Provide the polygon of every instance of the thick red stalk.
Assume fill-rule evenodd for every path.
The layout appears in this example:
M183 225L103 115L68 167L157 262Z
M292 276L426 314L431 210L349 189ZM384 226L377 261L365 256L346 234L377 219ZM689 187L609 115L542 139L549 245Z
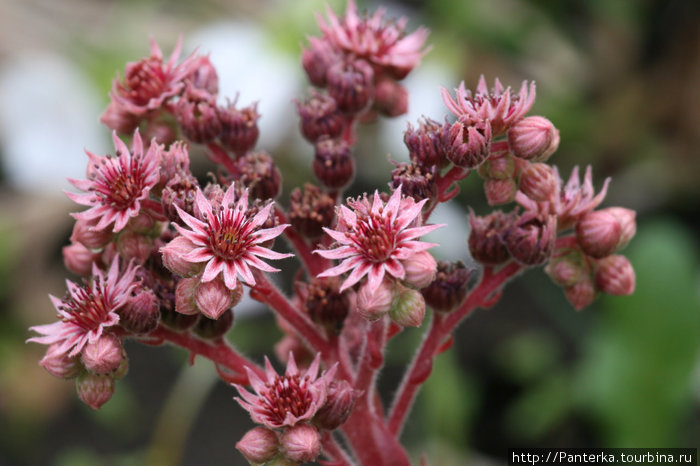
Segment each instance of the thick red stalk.
M291 244L297 254L297 256L305 266L311 276L314 277L323 272L329 265L328 261L320 256L313 254L311 248L306 240L297 232L292 228L286 228L284 234ZM282 224L286 224L290 222L287 215L279 206L275 206L274 213Z

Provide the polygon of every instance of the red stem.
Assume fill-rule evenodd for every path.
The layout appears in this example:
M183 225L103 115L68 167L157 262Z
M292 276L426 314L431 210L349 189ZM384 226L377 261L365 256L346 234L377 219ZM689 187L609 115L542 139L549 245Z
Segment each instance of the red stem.
M490 267L485 268L482 279L478 285L458 308L446 315L435 313L431 327L406 372L395 397L387 422L387 427L390 432L398 437L400 434L408 414L420 387L427 379L432 369L433 359L437 354L440 346L456 327L470 312L486 303L492 305L492 296L501 289L509 279L521 270L521 266L513 261L494 273Z
M350 466L352 462L348 455L338 444L333 437L330 432L327 431L322 434L322 443L323 453L332 461L328 462L324 462L324 464L336 466Z
M311 276L314 277L323 272L328 266L328 261L320 256L313 254L311 248L305 239L292 228L286 228L284 234L296 251L297 255L308 271ZM287 214L279 206L275 205L275 214L283 225L290 223Z
M237 175L238 169L234 161L223 148L219 145L215 143L210 143L206 145L208 150L208 155L211 160L224 166L228 172L232 175Z

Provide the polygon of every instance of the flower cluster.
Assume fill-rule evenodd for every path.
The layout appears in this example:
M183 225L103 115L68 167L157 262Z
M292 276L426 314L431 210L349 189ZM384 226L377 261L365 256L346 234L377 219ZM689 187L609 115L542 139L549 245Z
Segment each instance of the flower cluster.
M108 401L128 365L122 342L128 337L153 346L168 342L213 361L222 379L234 385L240 395L237 399L256 425L235 446L251 463L294 464L324 459L333 464L407 465L410 459L398 439L419 387L429 377L434 357L451 346L453 329L474 309L494 305L508 280L527 267L542 266L577 310L589 305L598 292L622 296L634 290L634 272L628 260L618 253L635 235L635 212L621 207L599 208L607 192L609 179L596 194L589 166L581 183L577 168L566 183L548 161L559 145L559 132L547 118L528 114L535 102L535 84L524 82L517 93L497 80L489 90L483 76L473 92L462 82L453 93L443 88L441 98L451 114L409 123L403 137L411 162L395 164L386 181L389 189L344 199L343 190L354 180L357 125L405 113L408 95L400 83L426 53L427 28L405 33L406 19L386 20L384 10L361 16L352 0L342 16L329 9L318 20L322 36L310 38L300 61L314 87L305 101L296 101L300 133L313 145L314 159L309 169L320 182L292 189L288 199L282 198L282 175L272 155L255 147L259 136L257 104L240 107L235 99L218 104L218 76L208 57L193 54L180 61L180 41L167 62L153 40L149 56L126 66L123 79L117 75L102 122L113 130L114 154L99 156L89 152L86 179L69 180L79 192L67 192L69 198L87 209L73 214L76 222L63 256L66 267L83 282L68 281L64 298L51 297L59 321L30 328L38 334L27 341L48 345L40 364L55 376L76 380L78 396L95 410ZM513 207L480 215L470 210L471 229L465 244L478 267L434 259L429 250L437 245L421 238L444 226L429 223L433 208L458 196L459 182L473 172L482 178L488 204ZM272 309L283 335L273 350L287 370L280 376L266 357L263 368L241 354L227 340L236 307L245 293ZM384 347L403 327L421 327L429 309L434 319L388 410L383 408L376 390L376 376L384 362ZM280 270L268 262L289 266L293 255L301 267L285 296L269 275ZM207 179L191 170L190 151L197 144L217 167ZM278 237L286 238L288 249L279 249ZM338 429L344 431L346 442L338 442Z

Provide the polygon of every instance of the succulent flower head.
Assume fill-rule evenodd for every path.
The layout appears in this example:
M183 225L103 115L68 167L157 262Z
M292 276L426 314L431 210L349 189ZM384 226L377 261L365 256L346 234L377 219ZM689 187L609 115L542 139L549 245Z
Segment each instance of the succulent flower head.
M235 290L239 279L250 285L257 284L250 267L269 272L280 271L264 262L259 258L280 259L292 256L292 254L281 254L260 245L278 236L289 225L285 224L270 228L261 228L268 217L273 206L270 202L253 216L249 215L248 194L246 189L236 202L234 184L231 184L225 193L220 206L216 209L198 188L196 193L194 210L197 218L175 206L182 220L190 229L174 224L178 232L190 241L178 243L177 248L167 245L160 249L163 254L177 253L185 262L206 264L201 277L201 282L209 282L222 273L226 287L230 290Z
M56 353L67 353L69 357L79 354L87 344L96 342L108 328L118 324L119 318L117 311L129 301L132 289L136 286L135 275L138 268L131 263L123 273L119 274L119 256L115 256L106 275L93 263L92 280L80 287L67 279L68 295L62 299L49 295L58 313L59 321L49 324L29 328L42 336L30 338L26 341L50 345L58 344Z
M341 286L342 291L354 285L367 275L370 291L376 290L387 274L399 280L404 280L406 272L402 262L418 252L427 250L437 244L418 241L418 237L433 231L443 225L420 225L421 210L426 201L414 202L412 198L402 197L400 185L385 204L376 190L371 203L367 196L346 202L353 210L342 204L337 212L338 220L337 231L324 227L325 232L337 242L338 248L330 250L319 250L313 251L326 259L341 259L342 263L321 273L318 277L337 276L350 271L349 275Z
M529 84L524 80L518 93L513 92L510 87L504 88L497 77L494 86L491 90L488 89L484 76L482 75L477 86L476 92L472 94L471 90L466 89L463 80L455 91L456 98L452 97L447 89L443 88L441 90L443 100L448 109L459 118L474 122L485 120L490 121L492 134L496 137L504 134L512 125L523 117L531 108L535 99L535 86L534 81Z
M102 230L113 224L113 233L121 231L132 217L137 217L148 200L151 189L158 183L160 175L159 170L160 152L162 148L153 141L145 154L141 137L137 129L134 135L131 152L113 131L113 140L116 151L115 156L100 157L86 151L91 163L88 171L89 175L87 180L68 179L73 185L85 193L76 193L66 192L67 196L76 203L90 207L88 210L73 214L76 219L89 221L99 219L93 229Z
M310 420L325 403L327 395L328 385L335 375L336 366L332 367L319 378L318 374L320 365L320 355L318 354L303 375L299 372L294 357L290 355L284 375L278 375L266 357L265 360L265 370L266 380L262 380L250 369L246 368L248 379L255 393L250 392L240 385L235 385L241 397L236 399L242 407L249 412L254 422L261 424L271 429L294 426L301 422Z

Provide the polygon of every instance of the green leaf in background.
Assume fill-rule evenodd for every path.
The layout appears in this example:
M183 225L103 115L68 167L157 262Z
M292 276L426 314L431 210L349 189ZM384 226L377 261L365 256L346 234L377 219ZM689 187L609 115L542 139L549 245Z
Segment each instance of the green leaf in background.
M603 297L600 307L604 310L598 333L591 334L590 344L578 376L581 406L603 430L601 441L612 447L682 446L698 439L685 438L682 426L692 411L692 383L700 349L700 300L698 294L698 253L689 234L682 226L669 220L663 220L643 227L626 252L637 273L637 291L630 297Z

